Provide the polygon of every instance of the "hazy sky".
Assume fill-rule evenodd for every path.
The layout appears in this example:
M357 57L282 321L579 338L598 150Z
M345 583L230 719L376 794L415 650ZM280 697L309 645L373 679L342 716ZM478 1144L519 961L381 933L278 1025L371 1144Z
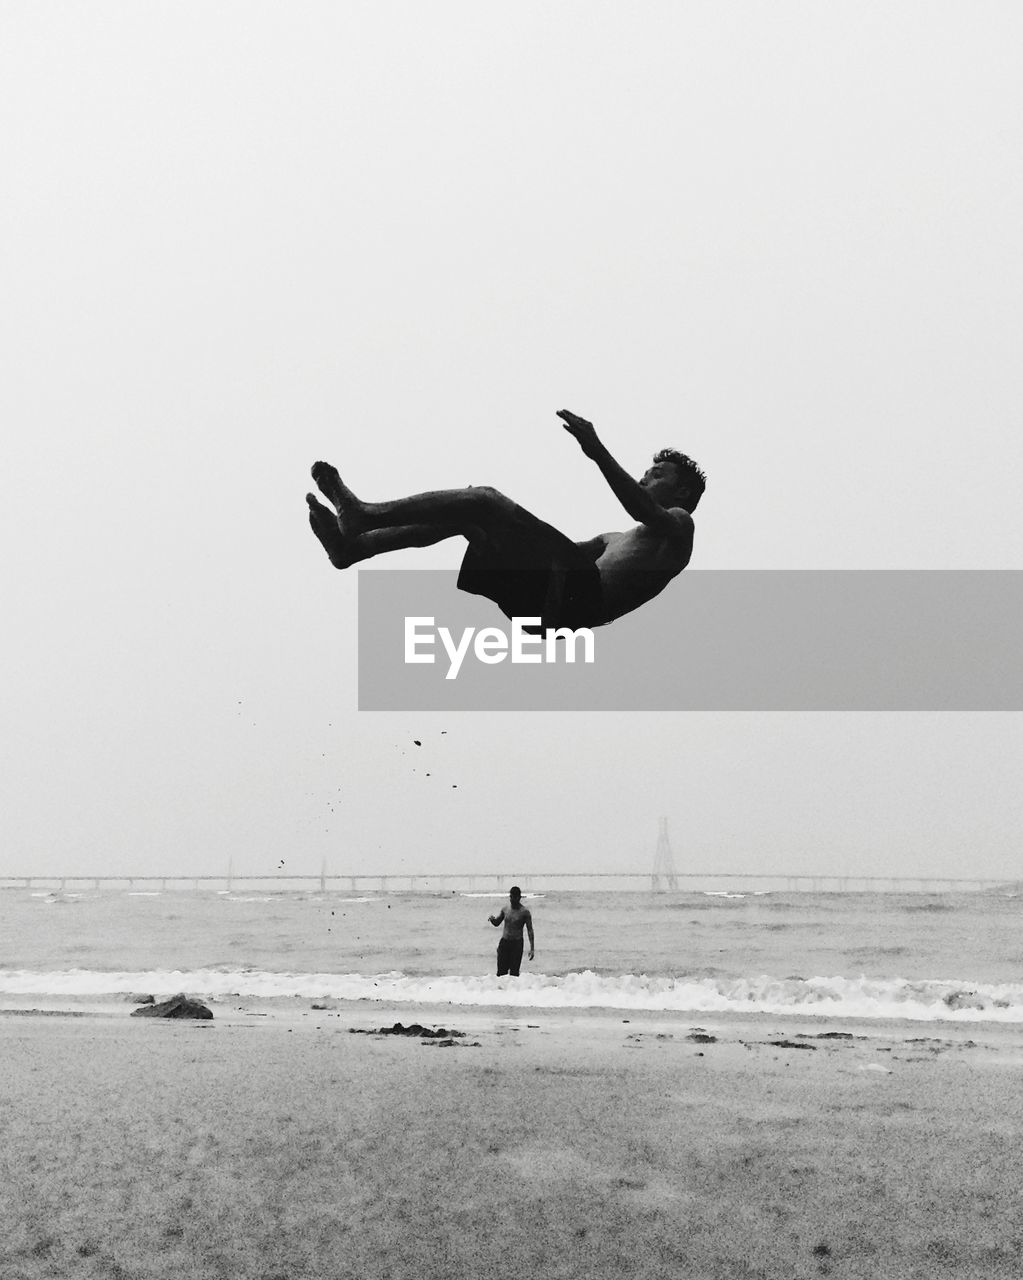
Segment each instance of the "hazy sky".
M1023 12L1005 3L464 3L6 3L0 10L0 212L3 662L0 874L166 872L269 872L442 870L649 869L660 815L668 816L679 869L1020 876L1022 719L1016 715L359 714L355 708L356 575L333 571L305 523L309 464L326 457L370 500L462 484L492 484L577 538L628 523L603 481L553 416L563 406L590 417L622 464L638 473L664 444L692 453L710 476L698 516L693 568L1022 568L1023 226ZM457 567L461 542L379 560L380 567Z

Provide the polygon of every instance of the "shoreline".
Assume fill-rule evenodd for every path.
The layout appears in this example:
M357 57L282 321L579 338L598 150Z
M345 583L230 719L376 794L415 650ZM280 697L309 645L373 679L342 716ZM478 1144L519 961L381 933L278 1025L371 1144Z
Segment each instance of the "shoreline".
M980 1018L879 1018L840 1016L822 1012L715 1011L514 1004L467 1004L444 1002L326 998L321 1001L300 997L213 998L188 992L211 1008L215 1025L286 1024L293 1027L350 1023L362 1030L399 1021L438 1025L462 1022L478 1030L494 1029L512 1023L539 1022L549 1029L615 1028L630 1025L674 1032L688 1027L717 1032L724 1038L792 1027L792 1034L810 1037L845 1031L858 1038L908 1040L939 1034L953 1042L968 1040L1023 1045L1023 1024ZM0 1018L38 1016L139 1022L156 1020L131 1018L132 1010L147 1002L118 994L107 997L44 995L0 995ZM169 998L161 993L156 1001Z

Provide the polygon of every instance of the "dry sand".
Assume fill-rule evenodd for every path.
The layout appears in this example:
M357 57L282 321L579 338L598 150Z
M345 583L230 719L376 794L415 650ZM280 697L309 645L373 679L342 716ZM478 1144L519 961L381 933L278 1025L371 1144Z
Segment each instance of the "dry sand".
M103 1015L0 1016L2 1158L0 1268L2 1280L66 1277L300 1280L305 1277L532 1277L601 1280L605 1277L1013 1277L1023 1276L1023 1221L1019 1198L1023 1075L1023 1033L986 1025L963 1029L926 1024L857 1028L808 1020L752 1019L703 1023L713 1042L694 1039L694 1019L467 1013L359 1007L320 1012L222 1015L203 1025L130 1019L127 1008ZM468 1030L454 1046L350 1032L398 1019Z

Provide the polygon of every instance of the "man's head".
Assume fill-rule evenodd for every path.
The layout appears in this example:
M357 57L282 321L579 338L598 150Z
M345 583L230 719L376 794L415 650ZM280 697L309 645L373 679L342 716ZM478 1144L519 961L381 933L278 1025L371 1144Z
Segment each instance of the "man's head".
M516 907L520 904L521 896L521 889L517 886L512 886L509 892L509 896L512 906Z
M686 455L675 450L665 448L654 455L653 464L640 480L640 484L663 506L679 506L691 513L697 505L705 489L706 476L696 463Z

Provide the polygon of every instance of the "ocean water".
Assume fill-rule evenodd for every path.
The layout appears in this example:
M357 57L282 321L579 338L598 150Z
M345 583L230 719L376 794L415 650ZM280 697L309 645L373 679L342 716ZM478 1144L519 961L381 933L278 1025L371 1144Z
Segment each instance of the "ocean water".
M365 1001L618 1010L793 1013L831 1017L1023 1023L1023 896L1011 889L982 893L667 893L558 891L529 895L538 949L518 980L493 976L498 932L486 920L506 900L499 894L393 892L354 895L337 892L87 891L71 894L17 888L0 891L0 1002L100 998L138 991L161 997L183 990L213 1000L349 999Z

